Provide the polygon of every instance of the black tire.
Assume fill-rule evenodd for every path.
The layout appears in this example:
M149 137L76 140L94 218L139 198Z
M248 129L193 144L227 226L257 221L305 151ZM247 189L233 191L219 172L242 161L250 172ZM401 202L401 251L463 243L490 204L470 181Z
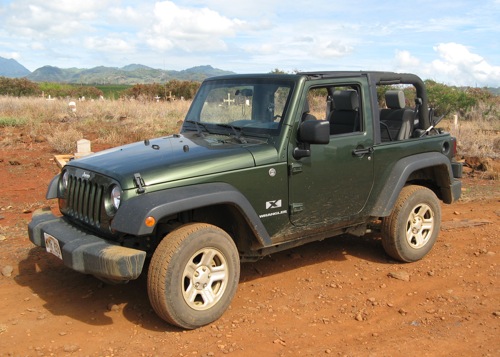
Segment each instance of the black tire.
M192 223L183 226L169 233L160 243L151 259L148 275L148 294L152 307L159 316L170 324L187 329L193 329L210 323L216 320L226 311L230 304L238 286L240 271L240 263L237 249L231 237L224 231L213 225L198 223Z
M432 248L437 238L440 229L441 219L441 210L439 201L434 192L424 186L409 185L402 189L391 214L383 219L382 228L382 241L384 249L388 255L397 260L404 262L413 262L422 259Z

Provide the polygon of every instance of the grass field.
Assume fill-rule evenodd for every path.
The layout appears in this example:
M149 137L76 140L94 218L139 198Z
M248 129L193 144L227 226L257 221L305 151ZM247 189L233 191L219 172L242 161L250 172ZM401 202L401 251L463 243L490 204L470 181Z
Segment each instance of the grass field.
M187 101L159 102L143 100L101 100L76 102L76 111L74 112L69 108L67 100L47 100L43 98L21 98L0 96L0 127L3 134L0 140L0 145L7 146L11 144L9 132L22 129L24 133L38 140L48 141L55 153L64 153L73 152L76 140L86 138L109 147L174 133L178 131L191 102ZM500 158L500 129L499 108L484 107L480 105L467 112L465 116L458 119L458 123L456 127L452 118L445 118L439 126L448 130L458 139L459 154L464 156ZM99 88L114 93L125 86L114 85Z
M0 127L3 134L0 140L0 145L7 146L13 144L12 133L22 129L24 135L31 137L36 141L48 141L55 153L70 153L74 152L76 140L85 138L97 143L110 147L178 132L183 119L190 105L190 101L158 102L131 100L101 100L76 102L76 111L72 111L67 100L47 100L43 98L30 98L0 97Z

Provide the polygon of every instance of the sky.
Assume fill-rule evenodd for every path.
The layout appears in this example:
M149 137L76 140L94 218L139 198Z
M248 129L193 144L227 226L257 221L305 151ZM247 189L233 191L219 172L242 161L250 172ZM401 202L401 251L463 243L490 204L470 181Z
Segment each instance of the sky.
M500 0L348 0L239 0L175 0L169 1L131 0L0 0L0 57L15 59L31 71L46 65L68 68L91 68L97 66L121 67L135 63L166 70L181 70L196 66L205 65L238 73L265 73L277 69L287 72L333 70L378 70L416 73L423 78L456 86L500 87Z

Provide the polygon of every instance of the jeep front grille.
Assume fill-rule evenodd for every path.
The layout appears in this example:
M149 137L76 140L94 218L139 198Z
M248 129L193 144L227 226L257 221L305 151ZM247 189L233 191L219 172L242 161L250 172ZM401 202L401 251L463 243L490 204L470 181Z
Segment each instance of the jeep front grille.
M85 223L100 229L101 219L101 212L104 206L103 199L104 186L88 180L70 175L68 181L67 205L67 209L65 213Z

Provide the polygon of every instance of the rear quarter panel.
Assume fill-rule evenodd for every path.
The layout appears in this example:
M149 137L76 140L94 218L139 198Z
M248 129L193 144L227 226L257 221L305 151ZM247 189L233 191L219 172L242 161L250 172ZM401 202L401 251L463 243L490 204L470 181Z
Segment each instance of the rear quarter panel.
M406 159L406 161L411 162L414 155L416 161L419 155L427 153L433 153L437 156L442 155L441 161L450 166L450 161L446 154L446 150L451 150L453 144L451 135L445 134L437 135L411 139L404 141L397 141L384 143L374 146L374 151L373 155L375 162L375 180L371 196L366 207L366 213L370 215L372 211L381 212L375 206L380 203L379 198L381 193L388 185L395 190L401 189L395 184L400 180L402 172L394 169L400 160Z

